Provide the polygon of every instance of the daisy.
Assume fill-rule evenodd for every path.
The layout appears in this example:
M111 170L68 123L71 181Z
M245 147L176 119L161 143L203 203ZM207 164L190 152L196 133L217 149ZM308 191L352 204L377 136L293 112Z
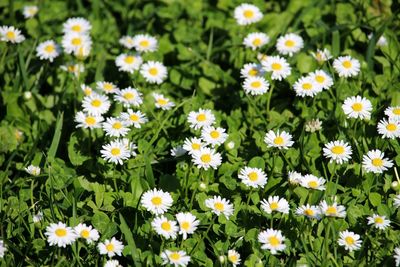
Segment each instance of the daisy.
M113 236L111 240L107 239L104 242L98 243L97 247L99 251L100 254L103 255L108 254L106 255L110 258L116 255L121 256L124 246L122 242L118 240L114 237Z
M40 167L32 165L29 165L29 166L25 168L25 171L29 174L33 175L34 176L39 176L41 171Z
M394 207L399 208L400 206L400 194L398 195L396 195L394 199L394 204L393 202Z
M118 260L108 260L104 265L104 267L122 267L124 266L120 265Z
M342 106L342 108L344 112L347 116L348 118L352 118L369 119L371 116L372 106L371 102L367 99L363 97L359 96L353 96L345 99L344 103Z
M201 139L194 137L190 138L186 138L183 145L183 150L184 148L187 152L188 150L189 155L193 155L195 152L199 152L201 148L205 147L205 145Z
M391 221L386 219L386 216L381 216L376 214L372 214L374 215L367 217L368 223L368 225L372 225L371 224L376 228L383 230L390 226Z
M79 75L85 71L84 65L80 63L77 64L69 63L66 65L64 65L60 66L61 69L70 73L74 74L75 77L79 77Z
M119 71L128 72L128 73L132 73L136 70L139 70L143 60L139 55L125 54L123 53L116 57L115 62L116 66L117 66Z
M52 40L47 40L47 41L40 43L36 49L36 53L38 57L42 60L48 60L51 62L53 62L54 58L58 57L59 56L61 51L60 50L59 46Z
M172 206L173 202L173 200L170 194L171 193L165 192L162 190L153 189L147 191L142 195L141 200L141 205L148 211L156 215L160 215L165 213Z
M140 72L147 82L152 83L161 84L167 77L167 69L161 62L155 61L148 61L141 66L141 68Z
M382 47L387 46L388 43L386 38L384 37L386 36L381 35L377 41L376 44L377 47ZM374 34L372 33L371 32L368 36L368 40L371 40Z
M306 204L299 207L295 210L296 215L302 216L302 215L307 217L311 219L320 219L321 215L320 210L318 206Z
M232 249L230 250L228 250L228 259L231 264L235 267L235 266L240 265L241 262L240 255L236 250Z
M82 60L89 56L91 50L92 44L91 40L90 42L86 42L84 43L74 51L74 56L81 60Z
M219 127L207 126L202 128L201 135L202 140L204 140L207 145L211 145L213 147L220 145L224 143L228 137L228 134L225 133L226 129Z
M400 120L400 106L392 106L387 108L386 108L384 112L389 118L391 120L396 120L396 121Z
M323 50L317 49L318 50L314 53L315 52L311 52L311 54L317 61L320 64L325 63L323 62L327 61L332 58L330 51L328 49L324 48Z
M332 205L327 204L327 203L324 199L320 204L321 213L329 217L334 217L345 218L346 216L346 210L344 206L343 205L339 205L335 202L332 203Z
M243 88L244 90L247 94L256 95L262 95L266 93L268 91L269 87L269 82L265 79L263 77L255 76L254 77L250 77L246 78L243 84Z
M179 157L184 155L188 152L181 146L177 146L172 148L171 147L170 152L171 156L175 157Z
M221 213L222 214L228 219L234 212L234 208L230 201L225 199L226 198L221 198L221 196L213 196L213 198L209 198L205 200L205 203L206 207L210 208L212 213L216 214L218 217Z
M129 128L127 128L127 125L124 120L119 119L115 118L107 118L107 119L104 123L103 121L102 127L105 132L106 136L117 137L126 136L129 131Z
M91 25L89 21L83 18L77 17L73 18L69 18L63 25L63 31L65 34L72 33L70 32L83 35L88 34L91 29Z
M38 7L33 5L28 5L30 6L24 6L23 10L23 14L25 19L33 18L38 12Z
M234 17L239 25L248 25L259 21L262 19L263 15L257 6L251 4L243 3L235 8L234 13Z
M44 216L43 217L43 213L44 212L40 211L32 216L32 220L34 223L38 223L38 222L42 221Z
M179 234L183 235L183 240L187 239L187 235L189 234L193 234L196 230L200 222L197 220L196 216L195 216L189 212L184 213L180 212L181 213L176 214L176 218L180 227Z
M74 53L78 53L80 48L84 46L91 46L92 41L91 40L89 36L74 32L70 32L63 36L62 41L62 45L65 52L66 53L70 54Z
M96 89L97 89L106 94L115 93L117 93L119 90L119 88L114 84L110 82L102 81L98 81L100 82L96 82Z
M74 229L75 233L81 238L85 239L88 244L91 244L99 239L99 232L90 225L88 226L85 224L84 224L81 223L74 227Z
M309 174L308 174L304 176L303 175L300 185L306 188L318 190L323 191L325 190L325 186L326 180L323 178L319 178L313 175Z
M400 266L400 247L396 247L394 250L394 254L395 262L396 266Z
M128 107L133 106L137 107L141 105L143 101L141 96L142 96L140 92L136 89L129 87L126 88L121 90L117 91L115 97L114 95L114 100L119 102L123 104L124 107Z
M287 214L289 213L289 205L287 200L283 198L279 198L279 196L270 196L269 195L268 200L264 199L261 202L261 209L268 214L270 214L275 211Z
M266 250L270 250L271 255L272 254L276 254L280 251L284 250L287 246L283 243L285 239L280 230L275 230L270 228L265 231L260 232L258 236L258 241L262 244L261 248Z
M246 36L243 42L244 46L251 48L253 50L255 50L263 46L268 43L270 39L268 35L264 33L260 32L253 32L255 33L251 33Z
M264 139L264 141L268 146L269 147L276 147L279 149L287 149L293 145L292 136L288 133L284 131L280 132L279 129L276 134L273 130L270 130L266 135Z
M313 132L320 131L322 128L322 122L317 118L318 119L313 119L309 121L306 122L305 127L305 131L313 133Z
M216 150L207 147L203 147L198 150L199 151L194 151L192 154L192 162L199 168L203 168L207 171L210 167L214 169L218 169L216 168L221 165L222 161L221 155L218 153L214 151Z
M246 63L242 68L240 72L242 78L257 77L262 77L265 73L266 72L262 69L262 65L255 63Z
M392 120L393 121L389 120L383 119L378 123L377 127L378 133L381 134L383 138L395 139L396 138L400 136L400 121Z
M340 246L344 246L346 250L350 251L350 252L354 250L359 250L361 247L362 240L360 240L360 235L354 233L347 230L339 232L340 239L339 237L338 243Z
M109 162L111 162L115 164L123 164L123 160L127 159L131 156L130 151L126 146L125 144L117 140L116 141L112 141L108 144L102 146L101 155L101 157L108 161Z
M119 43L123 46L128 49L132 49L134 46L134 41L132 36L124 36L119 39Z
M244 167L239 171L238 178L246 185L250 187L256 188L258 187L263 188L267 182L267 176L262 170L258 168Z
M377 149L376 150L372 150L368 152L367 151L367 155L363 155L363 160L362 165L364 169L365 169L367 173L369 172L378 173L382 173L393 166L393 161L386 158L384 158L384 153Z
M3 258L5 253L7 250L7 249L4 244L3 240L0 240L0 258Z
M296 95L302 97L308 96L313 97L317 94L322 91L322 87L314 81L311 77L307 76L308 77L302 77L297 80L293 86L295 91Z
M97 128L101 128L101 124L103 121L104 120L102 116L98 115L89 115L81 111L80 111L76 113L75 118L75 122L77 123L76 127L79 128L83 128L88 129L86 128L92 129Z
M301 180L302 182L303 177L301 173L294 171L289 171L288 174L288 179L290 184L296 185L300 184Z
M174 267L182 266L186 266L189 264L190 260L190 256L187 255L185 251L175 251L165 250L161 255L161 257L163 261L162 265L166 265L168 264L176 266Z
M157 233L167 239L171 239L169 238L175 239L179 230L176 221L172 221L167 219L165 216L161 215L160 217L155 217L151 223L151 224L153 228Z
M68 245L70 245L76 240L77 236L76 234L71 227L67 227L64 223L60 222L58 222L58 224L53 223L46 227L46 230L45 235L47 236L47 240L51 246L65 247Z
M176 105L175 104L175 103L171 101L162 94L152 93L154 94L152 94L155 100L155 105L157 108L161 108L163 110L169 110Z
M191 111L188 116L188 121L190 125L190 127L196 130L197 130L205 126L211 126L215 121L215 117L210 109L201 109L201 108L197 111Z
M20 43L24 41L25 39L24 35L21 34L21 31L13 26L0 26L0 40L2 41L14 43Z
M341 140L338 140L327 143L323 149L323 153L325 157L330 159L330 163L334 161L338 164L342 164L350 159L352 154L351 146L347 143Z
M349 56L343 56L336 59L335 59L333 63L333 67L340 77L345 77L345 78L354 76L358 75L358 74L360 70L360 62L356 59L353 58Z
M109 108L110 108L111 104L109 100L106 96L98 94L92 94L84 97L82 101L82 106L84 111L89 114L95 116L99 116L107 112L108 112Z
M292 33L288 33L283 36L279 37L277 41L276 47L279 53L283 55L289 55L290 57L294 55L293 54L298 52L303 48L304 44L303 39L299 35Z
M327 90L333 85L333 81L332 77L322 70L317 70L309 74L310 79L313 81L323 89Z
M267 59L261 62L265 71L270 72L272 72L271 79L274 80L279 80L279 81L285 78L291 74L291 68L287 61L283 57L277 56L268 56Z
M128 109L127 112L121 113L121 119L124 120L127 126L132 126L132 125L136 128L141 128L142 124L143 124L149 121L148 120L145 114L140 111L135 111L135 113L132 109Z
M157 50L158 44L157 39L154 37L150 35L146 34L140 34L133 37L133 44L136 50L140 52L153 52Z

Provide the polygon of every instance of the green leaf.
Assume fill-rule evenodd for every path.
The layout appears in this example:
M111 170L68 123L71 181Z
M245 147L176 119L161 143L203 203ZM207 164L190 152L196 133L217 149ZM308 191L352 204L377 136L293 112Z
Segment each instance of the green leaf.
M125 219L124 218L120 212L119 216L120 222L120 227L121 231L125 238L128 244L128 246L130 249L131 257L135 264L135 266L142 266L140 262L137 260L140 258L138 252L137 254L137 250L135 242L133 238L132 232L126 223Z
M377 207L380 203L381 205L381 200L382 198L380 194L373 192L369 194L369 200L373 206Z
M63 122L63 112L62 112L58 114L57 119L55 130L53 137L52 142L48 151L48 156L49 160L50 160L54 159L60 140Z

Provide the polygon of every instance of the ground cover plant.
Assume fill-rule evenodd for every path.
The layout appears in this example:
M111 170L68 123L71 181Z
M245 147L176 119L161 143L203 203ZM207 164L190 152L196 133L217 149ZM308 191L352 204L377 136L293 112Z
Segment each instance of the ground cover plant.
M400 162L400 85L399 4L395 1L244 1L229 0L209 1L166 0L162 1L111 0L73 1L0 1L0 90L1 94L0 127L0 266L386 266L400 266L400 237L399 232L400 182L397 166Z

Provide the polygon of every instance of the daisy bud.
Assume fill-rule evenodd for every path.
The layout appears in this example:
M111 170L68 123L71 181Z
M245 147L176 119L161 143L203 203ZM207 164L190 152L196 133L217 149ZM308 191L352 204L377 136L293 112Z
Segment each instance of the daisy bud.
M220 255L222 256L219 256L219 262L222 264L224 264L225 260L225 256L224 255Z
M394 191L398 191L400 189L400 185L398 181L394 181L391 183L391 187Z
M199 185L199 189L203 191L205 191L207 189L207 185L205 183L201 182Z
M28 91L23 93L25 94L23 96L25 100L27 100L31 99L32 95L32 93Z
M226 145L226 149L229 149L230 150L235 148L235 143L232 141L228 142Z

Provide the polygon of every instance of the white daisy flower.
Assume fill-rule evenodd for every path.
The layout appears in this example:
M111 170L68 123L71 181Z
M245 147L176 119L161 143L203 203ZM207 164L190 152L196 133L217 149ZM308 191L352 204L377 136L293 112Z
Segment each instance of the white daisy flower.
M4 241L2 240L0 240L0 258L3 258L5 253L7 250L7 249L4 244Z
M157 233L157 234L161 235L167 239L171 239L169 238L175 239L179 230L176 221L172 221L167 219L165 216L161 215L160 217L155 217L151 223L151 224L153 228Z
M311 219L320 219L321 215L320 209L318 206L306 204L298 207L295 212L297 216L305 216Z
M272 130L270 130L266 135L264 139L264 141L268 146L269 147L275 147L279 149L287 149L292 146L294 142L292 140L292 135L284 131L280 132L279 129L276 133Z
M130 129L127 126L126 122L123 120L116 118L114 118L110 117L112 118L107 118L107 120L106 121L102 123L102 127L105 132L106 136L117 137L122 137L127 135Z
M393 161L386 158L384 158L384 153L377 149L375 150L368 151L366 155L363 155L363 160L362 165L366 172L381 173L382 173L393 166Z
M91 244L98 240L100 236L98 231L90 225L88 226L85 224L84 224L81 223L74 227L74 229L75 233L81 238L85 239L88 244Z
M389 120L383 119L378 123L377 127L378 133L382 135L383 138L396 139L394 138L400 137L400 121L392 120L393 121Z
M346 77L344 78L355 76L360 72L360 62L356 59L355 59L350 56L343 56L336 59L335 59L333 63L333 67L340 77Z
M345 249L349 251L358 250L361 248L362 240L360 240L360 235L354 233L347 230L339 232L340 239L339 237L338 243L340 246L344 246Z
M285 78L291 74L291 68L287 61L283 57L277 56L268 56L265 60L261 62L265 71L270 72L272 72L271 79L275 80L279 80L279 81Z
M13 26L0 26L0 40L2 41L14 43L20 43L24 41L25 39L24 35L21 34L21 31Z
M34 176L39 176L41 172L41 171L40 167L32 165L29 165L29 166L25 168L25 171L29 174L33 175Z
M381 35L378 39L376 43L377 48L378 47L382 47L387 46L388 43L386 37L383 35ZM374 34L372 33L371 32L368 36L368 40L371 40Z
M392 106L387 108L386 108L384 112L389 118L390 120L394 120L399 121L400 119L400 106Z
M76 127L79 128L83 128L87 129L88 128L90 129L101 128L101 124L103 121L104 120L102 116L98 115L90 115L85 113L81 111L80 111L76 113L75 118L75 122L77 123Z
M227 257L229 261L234 267L238 265L240 265L241 261L240 255L236 250L232 249L230 250L228 250L228 255Z
M335 140L337 141L332 141L326 144L324 148L323 149L323 153L325 157L330 159L330 163L334 161L338 164L342 164L350 159L351 159L352 151L351 146L347 143L342 140Z
M257 95L262 95L266 93L268 91L269 87L269 83L265 78L258 76L253 76L255 77L250 77L246 78L242 86L246 94Z
M165 192L162 190L153 189L147 191L142 195L141 200L141 205L147 210L152 213L156 215L161 215L165 213L172 206L173 202L173 200L169 192Z
M170 99L165 97L163 94L154 93L152 94L155 100L155 104L156 108L160 108L163 110L169 110L176 105L175 104L175 103L170 100Z
M277 41L276 47L279 53L283 55L289 55L290 57L294 55L293 54L298 52L303 48L304 44L302 37L296 34L292 33L289 33L279 37Z
M207 145L211 145L213 147L220 145L224 143L228 137L228 134L225 133L226 129L220 127L206 126L202 128L201 135L202 140L204 140Z
M261 64L253 63L246 63L242 68L240 72L242 78L257 77L255 76L262 77L265 73L266 72L262 69L262 65Z
M183 267L188 265L189 263L191 258L187 255L185 251L174 251L166 250L162 252L161 257L163 261L163 263L161 264L165 265L169 264L174 266L175 267L181 266Z
M124 36L119 39L119 43L123 46L128 49L132 49L134 46L134 41L132 36Z
M38 223L38 222L42 221L44 216L43 217L43 212L41 211L37 212L39 213L33 214L32 219L32 220L34 223Z
M122 121L123 119L127 125L128 126L132 126L132 125L136 128L141 128L142 124L143 124L149 121L148 120L145 114L140 111L133 111L132 109L128 109L127 112L121 113L120 117L121 117Z
M29 6L24 6L23 9L23 14L25 19L33 18L38 12L39 8L37 6L31 5L27 5Z
M325 185L326 181L324 178L320 178L316 176L310 174L306 174L308 175L303 176L301 181L300 184L301 186L306 188L318 190L323 191L325 190Z
M346 209L343 205L339 205L335 202L334 202L330 205L324 200L320 202L320 205L321 213L329 217L334 217L345 218L346 216Z
M342 106L342 108L344 112L347 116L347 118L352 118L369 119L371 116L371 112L373 108L371 102L367 99L363 97L359 96L353 96L345 99L344 103Z
M313 97L317 94L322 91L322 87L314 81L311 77L307 76L308 77L301 77L297 80L293 86L295 91L296 95L302 97L308 96Z
M99 251L100 255L105 255L106 253L109 258L110 258L116 255L121 256L124 246L122 242L118 240L114 237L113 236L111 240L107 239L104 242L98 243L97 247Z
M381 216L376 214L372 214L374 215L367 217L368 223L368 225L372 225L376 228L383 230L390 226L391 221L387 219L386 220L386 216Z
M125 107L135 106L136 107L140 106L143 102L141 93L136 89L135 88L127 87L127 88L120 90L118 90L114 96L114 100L120 102Z
M394 254L393 258L394 256L396 266L400 266L400 247L396 247L394 250Z
M212 213L216 214L218 217L221 213L222 214L228 219L234 213L234 209L233 204L230 203L230 201L224 198L221 198L221 196L213 196L213 198L209 198L205 200L205 203L206 207L210 208Z
M314 53L315 52L311 52L311 54L317 61L320 64L325 63L323 62L327 61L332 58L332 56L329 50L325 48L323 50L317 49L318 50Z
M137 148L137 146L127 138L123 138L119 140L123 145L124 143L125 148L127 149L130 155L131 156L135 157L137 155L135 151Z
M77 236L73 229L71 227L67 227L64 223L60 222L58 222L58 224L53 223L46 227L46 230L45 235L47 236L47 240L50 246L66 247L68 245L70 245L76 240Z
M258 236L258 241L262 244L261 248L267 250L269 250L271 254L276 254L280 251L284 250L286 247L285 243L284 245L285 238L280 230L275 230L270 228L265 231L261 231Z
M257 187L263 188L267 182L267 176L264 171L258 168L244 167L239 171L238 178L247 186L255 188L259 188Z
M150 35L146 34L140 34L133 37L133 44L136 50L140 52L153 52L157 50L158 44L157 39L154 37Z
M193 234L196 230L198 226L200 223L194 215L189 212L183 213L181 212L175 215L178 222L180 229L178 233L182 235L184 240L187 239L187 235L189 234Z
M288 179L290 184L294 185L298 185L302 181L303 177L301 173L294 171L289 171L288 174Z
M64 23L63 24L63 31L65 34L72 33L70 32L84 35L88 34L91 29L91 25L89 21L83 18L77 17L74 18L70 18Z
M188 150L189 155L193 155L195 152L199 152L201 148L205 147L205 145L201 139L199 138L194 137L190 138L186 138L183 145L183 150L184 148L187 152Z
M317 118L318 119L313 119L306 122L305 127L305 131L313 133L313 132L320 131L322 128L322 122Z
M333 85L333 81L332 77L322 70L317 70L309 74L309 76L311 79L313 81L323 89L327 90Z
M143 60L139 55L125 54L123 53L116 57L115 62L116 66L117 66L119 71L127 72L132 74L135 70L139 70L143 62Z
M273 214L271 213L275 211L280 212L286 214L290 213L289 212L289 204L287 200L283 198L279 198L279 196L270 196L269 195L268 200L264 199L261 201L261 209L268 214Z
M217 167L221 165L222 161L221 155L218 153L214 151L216 150L207 147L203 147L198 150L199 151L194 151L192 154L192 162L199 168L205 168L203 169L207 170L210 168L217 169Z
M400 194L396 195L393 202L393 206L397 208L399 208L400 206Z
M82 60L89 56L92 47L92 43L91 41L89 42L83 43L78 49L74 51L74 56L81 60Z
M92 94L84 97L82 101L82 105L84 112L94 116L99 116L107 112L108 112L109 108L110 108L111 104L109 100L106 96L92 93L94 94Z
M119 91L119 89L114 83L110 82L102 81L98 81L100 82L96 82L96 89L97 89L106 94L115 93Z
M74 32L70 32L63 36L62 41L62 46L64 50L67 54L79 53L80 48L84 46L91 46L92 42L89 36Z
M68 72L69 73L73 74L75 77L79 77L79 75L85 71L84 65L80 63L74 64L72 63L68 63L68 64L60 66L61 69Z
M234 17L239 25L248 25L259 21L262 19L263 15L260 10L257 6L251 4L243 3L235 8L234 13Z
M42 60L48 60L52 63L54 59L60 55L61 51L60 47L52 40L48 40L39 44L37 48L36 49L36 53L38 57Z
M167 74L167 69L161 62L155 61L148 61L141 66L140 72L147 82L152 83L160 84L167 78L168 72Z
M101 157L105 159L106 161L111 162L115 164L121 164L122 166L124 160L128 159L131 155L129 150L124 143L121 142L117 140L116 141L112 141L108 144L102 146L101 155Z
M174 157L179 157L185 155L187 153L187 149L186 151L182 146L177 146L170 149L170 155Z
M252 33L249 33L245 38L243 42L244 46L251 48L253 50L255 50L263 46L268 43L270 39L268 35L264 33L260 32L256 32Z
M211 126L215 121L215 117L210 109L201 109L201 108L197 111L191 111L188 116L188 121L190 125L190 127L196 130L197 130L205 126Z
M124 266L120 265L118 260L108 260L104 265L104 267L122 267Z

